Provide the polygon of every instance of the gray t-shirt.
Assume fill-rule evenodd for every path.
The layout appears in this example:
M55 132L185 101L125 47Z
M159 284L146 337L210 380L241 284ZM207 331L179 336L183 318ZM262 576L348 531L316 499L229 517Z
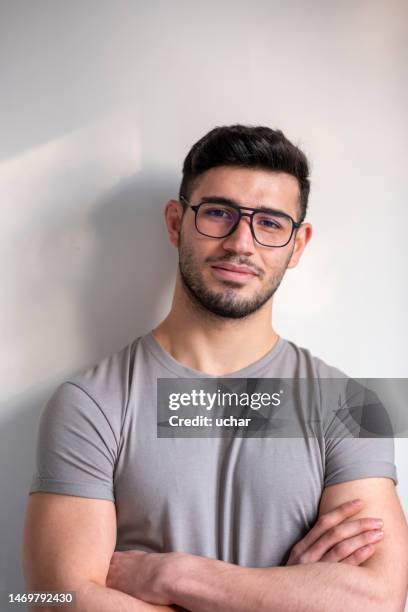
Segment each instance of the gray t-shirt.
M260 567L284 565L293 545L307 533L316 521L322 490L328 485L368 477L389 477L397 484L393 438L323 439L309 437L283 438L259 437L157 438L157 378L214 378L180 363L161 347L150 331L92 367L75 375L58 387L43 409L38 433L36 470L29 492L42 491L115 501L117 516L117 550L137 549L154 552L180 551L210 557L245 566ZM326 378L347 376L292 342L280 337L274 347L265 355L250 365L222 378L255 378L298 377Z

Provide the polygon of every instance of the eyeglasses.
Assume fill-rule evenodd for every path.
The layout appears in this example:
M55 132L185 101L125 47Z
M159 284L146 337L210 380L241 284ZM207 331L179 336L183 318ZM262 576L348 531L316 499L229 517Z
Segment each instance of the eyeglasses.
M181 195L180 199L195 212L195 226L198 232L206 236L216 238L225 238L234 232L243 216L249 217L251 233L256 242L266 247L283 247L289 243L295 230L302 224L293 220L291 216L281 211L265 210L261 208L254 208L236 205L223 198L219 201L204 201L196 205L192 205ZM242 210L254 211L249 213Z

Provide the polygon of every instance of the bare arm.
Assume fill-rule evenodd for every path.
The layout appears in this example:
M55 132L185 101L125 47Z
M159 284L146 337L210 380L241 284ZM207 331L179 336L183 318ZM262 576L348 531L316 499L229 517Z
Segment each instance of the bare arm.
M192 555L181 555L172 562L174 575L169 571L163 583L163 591L169 600L196 612L299 612L334 612L370 610L370 612L403 612L408 586L408 531L406 521L392 481L386 478L366 478L330 486L324 490L319 511L320 516L348 499L359 496L364 502L365 508L359 516L375 515L383 518L385 534L374 555L358 566L345 563L313 562L286 567L258 568L246 568L216 560ZM134 580L142 595L146 582L137 575Z
M150 604L111 588L106 587L106 578L116 541L116 512L114 503L108 500L93 499L49 493L38 492L30 495L27 507L23 541L23 568L27 591L43 590L68 591L76 591L76 605L74 609L79 612L147 612L172 610L167 606ZM30 609L51 612L67 607L45 607Z
M394 484L390 479L368 478L326 487L321 500L320 515L339 504L357 495L365 501L365 510L361 513L364 517L368 514L383 517L385 535L373 556L360 566L319 562L295 566L259 569L238 567L218 561L196 558L184 580L179 583L180 590L176 602L198 612L217 611L246 612L251 610L289 612L362 610L396 612L402 612L406 598L408 574L408 533L406 521L396 494Z
M195 612L267 612L343 612L347 610L355 612L366 610L373 612L394 612L403 610L385 602L376 588L374 577L369 575L368 570L354 566L323 562L285 567L261 568L246 568L215 560L198 557L194 559L190 558L190 568L185 570L183 578L176 585L176 591L169 585L170 593L174 599Z

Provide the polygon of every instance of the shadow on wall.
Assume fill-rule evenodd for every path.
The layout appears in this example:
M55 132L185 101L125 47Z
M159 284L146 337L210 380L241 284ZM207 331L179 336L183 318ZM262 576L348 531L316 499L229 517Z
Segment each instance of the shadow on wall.
M83 325L82 334L87 340L87 345L95 345L94 353L104 357L121 337L124 344L157 323L159 318L165 315L170 304L169 299L175 278L178 251L169 243L164 218L164 206L168 199L177 196L178 185L172 174L166 177L165 172L144 172L127 178L112 189L93 207L89 222L95 234L95 249L92 267L80 288L79 303L82 309L81 318ZM101 338L104 345L100 348Z
M91 253L86 259L73 257L73 261L81 264L80 275L72 271L68 261L63 267L78 279L72 285L74 296L78 327L75 332L79 337L81 362L73 367L64 363L64 352L59 345L56 353L65 376L46 380L11 398L3 408L4 419L0 431L0 458L2 490L0 516L1 553L0 572L0 589L7 593L25 590L21 565L22 532L29 487L35 467L35 448L39 419L44 405L57 386L70 376L121 348L156 325L168 313L177 264L177 251L169 242L164 220L164 205L169 198L177 196L177 177L168 171L146 170L125 179L88 207L85 222L93 236ZM61 335L54 342L60 345L70 330L64 329L64 319L60 320ZM11 609L6 600L0 603L0 611ZM43 349L53 352L55 344Z

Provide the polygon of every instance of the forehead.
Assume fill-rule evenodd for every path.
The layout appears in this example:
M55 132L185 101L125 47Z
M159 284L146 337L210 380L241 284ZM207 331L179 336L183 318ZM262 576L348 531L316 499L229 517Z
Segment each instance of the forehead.
M228 198L235 201L240 205L253 207L266 206L283 210L292 216L296 218L299 212L299 203L300 193L298 181L295 177L286 173L260 169L220 166L206 171L198 177L190 199L194 203L204 197L215 196Z

